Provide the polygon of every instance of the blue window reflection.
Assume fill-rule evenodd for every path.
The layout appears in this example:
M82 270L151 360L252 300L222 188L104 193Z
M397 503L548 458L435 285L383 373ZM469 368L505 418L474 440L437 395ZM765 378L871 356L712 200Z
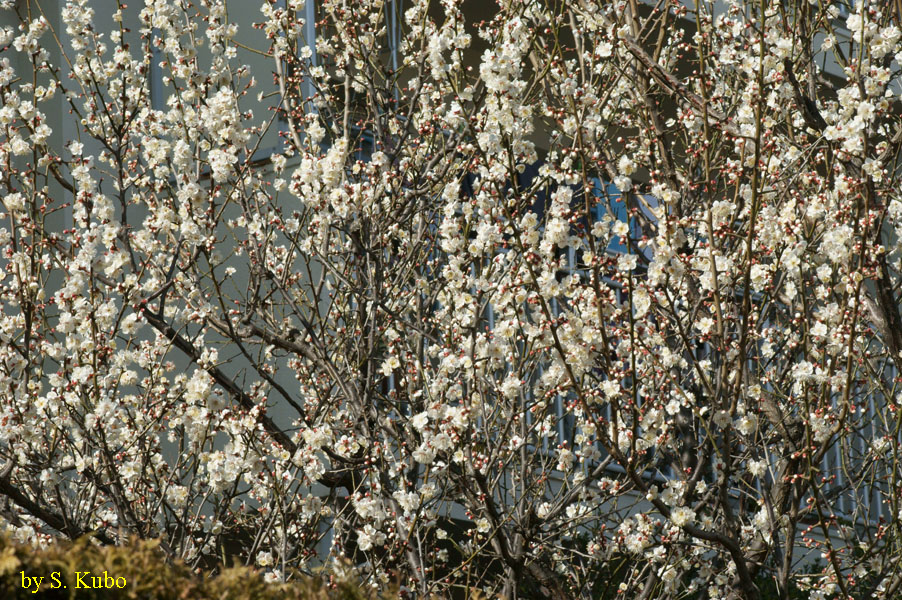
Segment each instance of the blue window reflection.
M593 194L599 200L594 208L593 218L600 221L607 213L615 219L629 225L629 235L632 240L632 252L642 254L646 259L651 260L651 248L640 249L636 243L643 235L639 220L636 216L630 216L627 201L622 192L612 183L604 181L598 178L593 178ZM638 208L641 213L650 220L654 222L655 218L650 212L647 207L653 208L658 206L658 201L652 195L644 195L638 196L634 194L630 202L634 208ZM607 247L607 252L628 253L629 251L625 238L614 236Z

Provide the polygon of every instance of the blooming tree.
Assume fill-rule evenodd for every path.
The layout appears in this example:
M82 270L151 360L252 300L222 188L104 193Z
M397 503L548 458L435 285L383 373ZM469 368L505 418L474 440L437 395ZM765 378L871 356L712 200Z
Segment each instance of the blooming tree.
M902 316L899 311L902 207L899 179L902 34L884 3L729 1L713 3L501 0L483 17L461 0L381 0L263 1L261 24L238 19L222 0L147 0L140 6L113 5L112 30L97 27L101 1L61 0L59 17L43 0L2 1L12 26L0 29L0 304L0 513L7 532L34 543L89 534L106 544L134 535L161 538L165 552L206 570L235 555L281 579L316 570L352 572L374 586L398 580L420 598L470 587L506 597L588 598L621 593L643 598L759 598L766 588L818 598L894 598L900 595ZM240 32L254 28L266 37L269 71L252 73L242 62ZM277 133L282 141L274 154L261 151Z

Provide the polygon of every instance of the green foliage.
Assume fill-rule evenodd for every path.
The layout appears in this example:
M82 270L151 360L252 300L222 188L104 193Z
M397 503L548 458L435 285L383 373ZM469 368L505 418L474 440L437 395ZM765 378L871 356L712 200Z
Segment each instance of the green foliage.
M311 600L375 600L377 596L365 592L351 582L338 582L329 587L317 578L303 577L287 583L267 583L258 571L245 567L228 568L215 576L202 577L195 574L184 564L168 562L158 548L159 542L137 540L125 546L98 546L87 537L73 543L59 543L40 550L14 543L0 537L0 599L39 598L43 599L112 600L120 599L163 600L279 600L286 599ZM36 592L37 577L43 577Z

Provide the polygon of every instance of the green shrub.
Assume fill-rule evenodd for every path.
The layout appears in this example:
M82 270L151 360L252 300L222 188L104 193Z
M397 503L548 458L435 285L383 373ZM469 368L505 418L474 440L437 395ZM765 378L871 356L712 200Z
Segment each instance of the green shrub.
M228 568L215 576L204 577L195 574L184 564L167 562L156 542L136 540L125 546L97 546L86 538L73 543L61 542L44 549L15 544L0 536L0 599L51 598L86 600L130 599L151 600L277 600L288 599L311 600L368 600L375 597L349 582L342 582L330 587L314 577L303 577L287 583L267 583L258 571L245 567Z

